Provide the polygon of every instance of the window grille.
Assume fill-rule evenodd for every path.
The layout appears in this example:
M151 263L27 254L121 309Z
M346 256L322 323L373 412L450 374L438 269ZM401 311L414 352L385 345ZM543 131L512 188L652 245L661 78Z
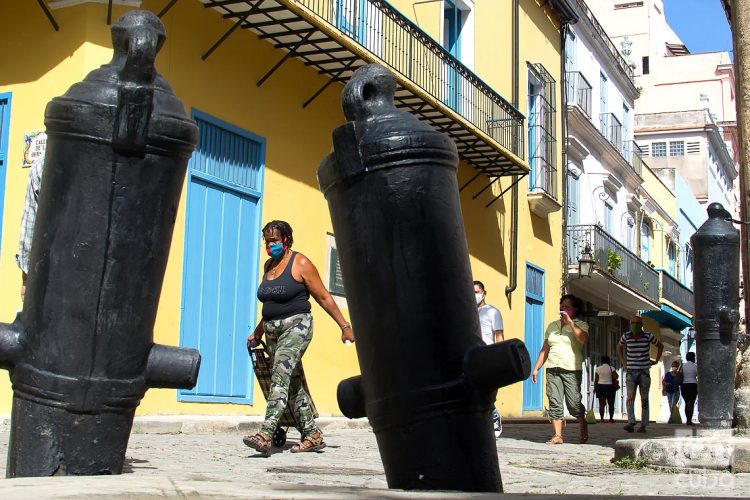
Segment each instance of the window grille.
M696 141L694 142L688 142L687 145L687 154L690 155L700 154L701 149L700 144L701 143Z
M556 107L555 81L542 64L529 64L529 159L532 170L530 182L530 190L542 190L554 198L557 198L556 139Z
M671 141L669 145L669 156L683 156L685 153L685 145L684 141Z
M651 157L667 157L666 142L654 142L651 146Z

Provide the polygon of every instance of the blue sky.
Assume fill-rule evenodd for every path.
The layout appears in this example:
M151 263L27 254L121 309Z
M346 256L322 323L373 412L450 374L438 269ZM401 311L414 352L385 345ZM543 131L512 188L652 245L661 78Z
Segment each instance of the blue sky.
M732 51L732 40L730 28L720 0L664 0L666 17L669 24L685 44L688 49L692 53L718 51Z

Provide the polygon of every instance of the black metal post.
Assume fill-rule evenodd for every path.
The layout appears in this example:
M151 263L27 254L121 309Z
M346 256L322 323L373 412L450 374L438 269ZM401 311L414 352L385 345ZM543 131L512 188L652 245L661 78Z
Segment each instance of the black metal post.
M737 333L739 321L739 280L740 242L739 233L732 224L730 215L718 202L708 206L708 219L690 239L694 250L694 285L696 354L698 369L698 396L700 403L699 419L704 427L714 429L731 428L733 416L737 343Z
M357 335L357 349L362 375L339 384L339 405L346 417L368 417L375 433L390 488L501 492L502 488L491 416L497 388L524 379L530 374L530 358L523 343L518 339L486 347L481 339L457 183L458 154L453 140L393 105L396 82L394 76L381 65L369 65L357 70L341 95L347 122L333 132L333 153L324 159L318 171L319 182L329 204L350 311Z
M154 13L132 10L112 26L114 54L112 62L98 69L48 104L45 115L48 143L31 253L24 309L12 325L0 324L0 367L9 369L14 392L7 471L7 477L65 475L119 474L122 468L135 409L149 387L192 388L196 383L200 359L198 351L153 344L153 329L176 213L188 160L197 142L197 129L154 66L155 58L165 39L164 27Z

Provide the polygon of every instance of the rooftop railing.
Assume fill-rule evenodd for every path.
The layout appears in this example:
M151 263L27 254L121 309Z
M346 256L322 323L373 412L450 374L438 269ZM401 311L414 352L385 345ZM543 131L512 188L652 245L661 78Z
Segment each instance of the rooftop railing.
M609 51L623 73L628 76L631 82L634 82L634 69L627 63L622 55L612 42L608 35L586 4L585 0L575 0L576 3L581 12L591 23L595 31L599 36L602 43Z

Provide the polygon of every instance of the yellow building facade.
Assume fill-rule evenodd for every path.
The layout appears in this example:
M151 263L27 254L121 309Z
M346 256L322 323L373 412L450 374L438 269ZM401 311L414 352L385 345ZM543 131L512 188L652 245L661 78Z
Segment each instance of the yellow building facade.
M345 121L340 105L340 90L353 69L367 62L382 62L395 71L400 84L397 103L450 134L456 140L462 160L458 177L473 274L487 286L488 302L501 309L506 337L538 342L546 323L557 317L562 271L562 220L560 182L561 148L560 31L567 12L564 1L510 0L446 0L434 2L362 0L252 0L228 2L190 0L176 3L161 13L168 38L155 63L204 134L186 180L177 217L154 333L156 343L201 347L204 362L196 391L150 389L139 407L138 414L263 415L266 403L251 373L244 343L260 316L255 293L264 259L259 229L272 218L289 221L294 229L295 249L311 258L347 315L345 295L336 276L335 241L326 202L318 188L316 173L319 161L331 150L331 131ZM45 1L49 15L35 2L10 2L0 20L0 39L8 52L0 61L1 148L4 182L0 260L0 321L11 322L21 307L21 274L15 262L28 170L24 165L24 146L44 128L44 105L112 57L108 22L134 7L115 1L112 13L96 1ZM338 326L314 303L315 337L304 359L310 389L321 415L339 415L335 393L339 380L359 373L355 349L341 344ZM196 292L197 286L211 284L211 274L196 264L215 262L217 255L205 249L217 240L212 230L225 222L207 200L215 199L226 210L235 200L251 218L234 230L245 238L235 259L241 278L219 283L216 294ZM210 137L230 137L251 151L243 185L203 165L213 160ZM505 416L540 415L543 410L542 386L532 387L529 382L500 389L497 406ZM0 414L10 414L12 391L7 376L0 379ZM139 7L160 14L167 1L143 0ZM222 318L223 305L230 297L240 301L229 320ZM226 297L221 286L234 286ZM530 349L533 363L538 351Z

